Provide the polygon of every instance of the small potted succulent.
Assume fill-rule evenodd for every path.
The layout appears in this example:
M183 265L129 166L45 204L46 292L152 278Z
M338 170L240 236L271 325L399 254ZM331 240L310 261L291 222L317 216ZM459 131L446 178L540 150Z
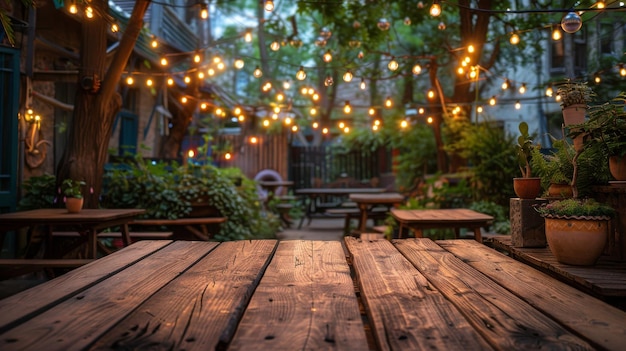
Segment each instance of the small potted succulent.
M514 190L517 196L522 199L535 199L541 191L541 178L537 177L532 177L531 162L533 151L537 146L533 145L533 141L529 133L529 128L527 122L521 122L519 125L520 136L518 138L516 147L517 151L517 157L522 177L513 179Z
M581 199L571 198L540 205L534 209L545 219L545 233L549 248L559 262L572 265L594 265L603 251L608 237L608 222L615 212L611 206L598 202L593 199Z
M561 107L565 126L583 123L585 120L588 104L592 102L596 95L586 82L574 82L568 79L566 82L559 85L557 89L557 93ZM582 137L577 137L573 139L575 150L582 150Z
M70 179L64 179L61 185L61 191L64 196L64 200L66 207L70 213L78 213L82 208L84 199L82 193L82 187L87 184L83 181L76 180Z

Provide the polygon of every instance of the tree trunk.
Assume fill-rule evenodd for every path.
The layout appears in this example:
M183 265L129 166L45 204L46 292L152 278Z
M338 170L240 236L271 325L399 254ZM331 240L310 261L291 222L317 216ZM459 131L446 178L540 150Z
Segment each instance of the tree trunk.
M143 17L150 2L150 0L137 0L130 20L121 40L119 47L105 76L107 20L97 14L108 14L108 1L98 0L91 3L95 10L93 19L84 21L82 25L81 66L72 120L69 130L67 143L57 169L57 187L65 179L69 178L85 181L87 185L83 192L85 200L84 208L97 208L102 186L103 169L108 157L108 148L114 120L121 107L121 97L116 91L119 80L136 42L143 24ZM93 79L95 83L92 87L82 88L81 83L85 77Z

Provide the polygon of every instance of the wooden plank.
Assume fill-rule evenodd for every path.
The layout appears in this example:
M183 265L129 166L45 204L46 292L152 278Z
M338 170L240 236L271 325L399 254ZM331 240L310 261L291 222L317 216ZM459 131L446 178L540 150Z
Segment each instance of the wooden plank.
M353 284L341 243L337 241L282 241L247 309L228 350L318 350L322 349L353 350L368 350L367 341Z
M448 350L487 350L492 349L441 292L434 288L418 270L387 240L366 241L348 237L344 239L349 251L361 293L368 315L372 330L380 350L427 350L431 349Z
M228 343L234 332L237 324L267 265L276 246L276 240L232 241L223 243L182 275L161 290L93 345L92 349L149 349L159 345L159 349L183 350L188 349L215 350Z
M464 243L457 241L439 241L438 244L465 262L532 305L557 320L563 325L585 337L597 347L612 350L623 350L626 339L626 312L620 310L586 294L564 283L558 281L535 269L480 244L468 241ZM468 250L470 244L472 249Z
M190 218L168 219L139 219L129 222L129 225L157 226L166 226L171 225L178 226L191 225L214 224L223 223L228 219L225 217L198 217L196 218Z
M143 302L187 269L217 245L218 243L177 241L150 255L108 278L41 313L29 319L28 323L24 323L0 335L0 350L20 350L24 349L41 350L56 349L60 350L81 349L85 348L101 335L111 328ZM94 269L97 273L101 273L96 260ZM88 269L85 274L90 274Z
M96 261L71 271L50 281L41 284L13 296L0 300L0 332L4 331L31 315L41 312L73 296L116 273L146 256L154 253L170 243L170 241L141 241Z
M21 267L29 267L34 269L39 268L70 268L79 267L92 262L96 260L93 259L0 259L0 268L6 269L10 268Z
M443 249L429 239L408 239L395 241L394 244L402 254L410 260L428 280L434 286L454 305L486 340L497 349L505 350L539 348L554 350L565 349L593 349L590 345L569 332L563 327L522 300L509 291L503 288L453 255ZM484 246L473 241L461 240L458 245L467 251Z
M131 239L153 240L164 239L171 239L173 236L173 232L167 232L160 231L156 232L128 232ZM57 231L52 232L52 237L79 237L82 235L77 232L65 231L61 232ZM122 238L122 232L102 232L97 235L98 238Z

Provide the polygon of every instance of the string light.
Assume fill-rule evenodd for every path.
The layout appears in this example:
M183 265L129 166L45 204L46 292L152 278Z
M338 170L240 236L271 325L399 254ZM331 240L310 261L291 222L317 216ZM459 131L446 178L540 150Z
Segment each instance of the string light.
M526 84L524 83L522 83L519 89L519 93L522 94L524 94L526 91Z
M403 130L404 129L408 127L408 122L406 120L402 120L400 124L400 126Z
M430 89L429 91L428 89L427 95L428 99L432 99L431 100L435 98L435 94L434 90Z
M185 76L183 79L186 84L189 84L191 82L191 78L189 76Z
M250 42L252 41L252 34L251 30L247 30L244 34L244 41L249 43Z
M324 82L325 86L332 86L334 82L334 80L332 76L328 75L325 79Z
M385 101L385 107L390 108L392 107L393 103L392 98L388 96L386 100Z
M111 26L111 32L116 33L119 31L119 27L117 23L112 23Z
M344 109L343 109L345 114L350 114L352 112L352 108L349 101L346 101L345 104Z
M344 73L343 78L343 79L345 82L349 82L353 79L353 75L350 70L348 70Z
M332 61L332 53L328 49L323 55L323 61L327 63Z
M600 84L601 82L601 78L599 73L595 73L597 74L594 74L594 81L596 84Z
M162 66L166 66L168 65L168 61L167 58L163 57L162 57L160 61L160 63Z
M388 64L388 68L392 71L394 71L398 69L399 65L395 58L392 58L390 62Z
M264 9L268 12L272 12L274 9L274 2L271 0L265 0Z
M170 77L170 78L167 79L167 84L168 86L172 86L174 83L174 79Z
M88 5L85 9L85 16L90 19L94 17L94 12L92 7Z
M361 90L365 90L366 88L366 83L364 78L362 78L360 84L360 88Z
M326 135L327 134L329 133L329 129L326 127L325 126L322 130L322 134Z
M371 107L372 108L369 108L368 113L371 117L372 116L376 114L376 112L375 108Z
M296 132L298 131L298 127L297 125L293 125L291 129L293 131L291 132Z
M481 113L483 112L483 107L481 106L477 106L476 111L476 112L480 114Z
M619 71L621 76L624 77L626 76L626 67L622 64L620 64L619 67Z
M132 76L128 76L126 80L127 85L132 85L134 84L134 80Z
M470 44L467 49L468 53L473 53L475 52L475 48L474 46Z
M551 97L553 96L553 92L554 93L552 84L549 84L547 87L545 92L546 96Z
M309 112L311 112L309 113L313 116L317 114L317 109L314 107L312 107Z
M517 100L515 104L515 109L517 110L521 109L521 104L519 100Z
M76 4L73 2L72 2L69 8L69 12L72 14L77 14L78 10Z
M489 105L492 106L494 106L496 103L496 97L494 96L492 96L489 101Z
M156 37L156 36L153 35L151 40L151 44L150 44L152 48L157 48L158 46L158 41Z
M276 42L278 41L274 41L270 44L270 48L274 51L278 51L280 48L280 43Z
M207 19L208 17L208 7L206 3L201 3L200 6L200 18L203 19Z
M153 84L153 80L149 78L146 81L146 86L151 87Z
M432 17L437 17L440 15L441 15L442 10L438 0L434 0L430 8L430 10L429 12Z
M562 38L562 34L561 31L558 26L554 26L554 28L552 32L552 38L554 41L558 41Z
M312 128L315 129L317 129L319 127L319 123L317 122L313 122L312 124Z
M243 60L239 58L236 58L234 62L234 67L237 69L241 69L243 68L245 64Z
M300 80L304 80L306 77L306 72L304 70L303 66L300 66L300 67L296 74L296 79Z
M415 75L419 75L421 73L422 69L422 68L419 64L415 64L412 69L412 73Z
M184 95L181 99L181 103L186 104L188 102L188 98L185 96Z
M513 33L510 38L509 40L512 45L516 45L519 44L520 40L519 34Z
M510 86L510 81L509 79L505 79L505 80L502 84L501 86L502 90L507 90Z
M253 76L257 78L260 78L263 74L259 66L256 66L255 70L253 72Z

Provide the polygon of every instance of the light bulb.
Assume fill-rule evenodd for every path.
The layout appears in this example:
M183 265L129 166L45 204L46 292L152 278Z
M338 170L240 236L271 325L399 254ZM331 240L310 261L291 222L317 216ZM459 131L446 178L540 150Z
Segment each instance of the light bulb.
M332 53L328 49L323 55L323 61L328 63L332 61Z
M434 1L430 8L430 15L433 17L437 17L440 15L441 15L442 10L440 5L439 5L438 1Z
M282 93L278 93L276 96L276 100L279 101L279 102L284 100L284 95Z
M468 47L467 51L469 52L467 53L473 53L475 52L475 48L474 46L470 44Z
M134 80L132 76L128 76L126 80L127 85L132 85L134 84Z
M274 2L271 0L265 0L265 2L264 7L265 11L270 12L274 10Z
M149 78L146 81L146 86L151 87L153 84L153 80Z
M316 115L317 113L317 109L314 107L313 106L310 110L310 114L312 115Z
M388 64L388 68L392 71L394 71L398 69L399 65L395 58L392 58L390 62Z
M368 114L372 116L375 115L376 111L375 108L369 108L368 113Z
M507 90L509 88L510 84L510 83L509 79L506 79L502 84L501 86L502 90Z
M195 63L199 63L201 61L201 57L200 54L196 53L194 56L193 60Z
M327 40L331 37L332 33L327 27L323 27L320 31L319 36Z
M203 19L207 19L208 17L208 9L207 4L203 3L201 4L200 5L200 18Z
M186 84L189 84L191 82L191 78L189 76L185 76L183 79Z
M280 43L276 41L273 41L270 45L271 50L276 51L278 51L280 48Z
M256 66L255 70L253 72L253 76L257 78L260 78L263 74L259 66Z
M557 41L561 39L562 38L562 34L559 28L557 27L556 26L552 32L552 39L555 41Z
M313 122L312 124L312 128L317 129L319 127L319 123L317 122Z
M385 107L390 108L392 107L393 103L390 97L386 97L388 98L385 101Z
M620 74L622 77L626 76L626 67L624 65L620 65L620 69L619 70Z
M402 120L400 124L400 126L403 130L404 129L408 127L408 122L406 120Z
M234 61L234 65L236 69L240 69L244 67L245 64L243 60L239 58Z
M348 70L344 73L343 78L343 79L345 82L349 82L353 79L353 75L350 70Z
M515 109L517 110L521 109L521 104L519 100L517 101L516 101L515 105Z
M519 93L522 94L524 94L526 91L526 84L524 83L523 82L519 89Z
M520 40L519 34L513 33L510 38L510 42L512 45L516 45L519 44Z
M345 127L345 123L343 122L339 122L338 125L339 128L342 129Z
M378 22L377 24L378 28L382 31L386 31L389 30L390 26L390 24L385 18L381 18Z
M360 88L361 90L365 90L366 88L366 83L364 79L362 77L360 84Z
M547 87L545 92L546 96L551 97L552 97L554 92L553 93L553 89L552 85L548 85L548 87Z
M184 96L181 98L181 103L186 104L188 102L188 98Z
M172 86L174 83L174 79L172 78L168 78L167 80L167 84L168 86Z
M491 96L493 97L489 100L489 105L494 106L496 104L496 100L495 96Z
M412 69L412 73L415 75L417 75L421 73L422 69L422 68L419 64L415 64Z
M322 129L322 133L324 134L328 134L329 132L329 131L327 127L325 127Z
M76 14L78 11L77 6L73 3L72 3L69 8L69 12L72 14Z
M352 110L352 108L348 100L347 102L346 100L344 108L344 113L346 114L350 114Z
M161 58L160 62L162 66L164 66L168 65L168 61L167 58L163 57L164 58Z
M94 17L94 15L93 8L91 6L87 6L85 9L85 16L90 19Z
M582 26L582 20L580 16L575 12L569 12L562 18L561 25L562 29L566 32L571 34L577 32Z
M252 35L251 30L250 32L249 30L245 32L244 37L244 41L249 43L250 42L252 41Z
M431 100L435 98L435 94L434 90L430 89L429 91L428 89L427 95L428 99L432 99Z
M595 74L594 77L594 82L597 84L601 83L601 78L599 74Z
M333 77L329 75L329 76L326 77L324 81L325 86L332 86L334 82L334 81Z
M265 127L269 127L270 123L270 121L266 119L264 119L263 122L263 126Z
M296 74L296 79L300 80L304 80L306 77L306 72L304 70L303 66L300 66L300 67Z
M119 31L119 28L118 24L114 23L112 23L111 26L111 32L115 33Z

